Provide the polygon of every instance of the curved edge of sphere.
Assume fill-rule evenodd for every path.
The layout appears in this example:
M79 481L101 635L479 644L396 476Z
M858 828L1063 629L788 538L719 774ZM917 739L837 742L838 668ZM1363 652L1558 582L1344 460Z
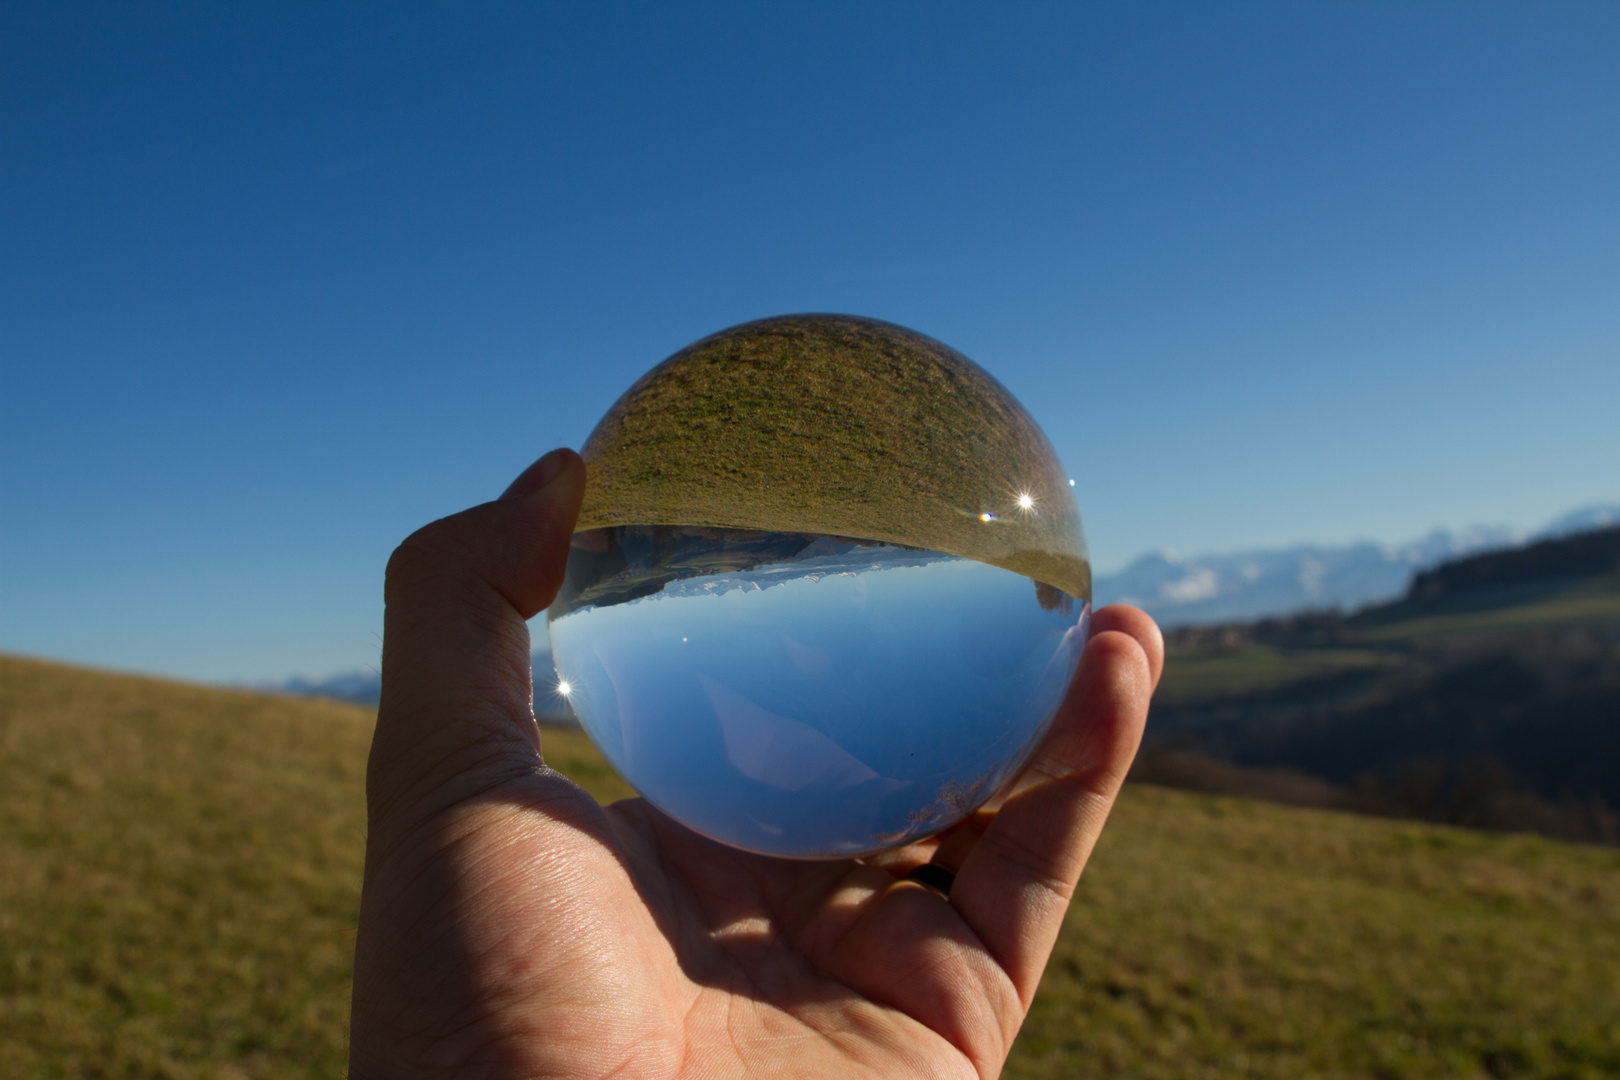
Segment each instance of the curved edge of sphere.
M826 534L935 550L1006 568L1089 601L1092 577L1080 513L1064 471L1045 435L1013 396L982 368L942 343L893 324L853 316L811 314L777 317L732 327L683 349L643 376L609 410L584 444L588 483L577 532L617 525L676 525Z

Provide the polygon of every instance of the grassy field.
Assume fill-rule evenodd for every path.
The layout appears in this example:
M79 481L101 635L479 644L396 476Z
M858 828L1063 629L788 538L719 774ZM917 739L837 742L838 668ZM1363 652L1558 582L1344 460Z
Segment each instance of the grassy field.
M1620 851L1284 808L1138 786L1128 789L1088 872L1034 1010L1006 1073L1012 1077L1595 1077L1620 1075ZM0 1077L331 1077L343 1071L349 970L363 840L362 771L373 714L361 708L216 690L0 658ZM605 799L625 790L577 732L547 731L548 759Z
M1175 649L1154 700L1167 704L1233 694L1269 690L1322 675L1359 670L1379 670L1398 666L1403 657L1391 651L1360 647L1298 648L1281 647L1267 643L1247 642L1239 645Z
M1471 611L1462 611L1406 618L1383 625L1369 626L1363 633L1366 641L1393 644L1424 644L1451 637L1553 627L1610 629L1620 625L1620 579L1609 577L1579 584L1530 603Z

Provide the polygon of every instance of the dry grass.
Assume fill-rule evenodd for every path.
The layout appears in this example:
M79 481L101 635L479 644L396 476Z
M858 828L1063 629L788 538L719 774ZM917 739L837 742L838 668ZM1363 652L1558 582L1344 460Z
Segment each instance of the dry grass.
M1137 786L1128 790L1092 863L1008 1076L1589 1077L1620 1075L1620 852L1304 811ZM361 708L200 688L0 658L0 1077L328 1077L342 1073L350 962L363 840L362 773L373 714ZM623 786L576 732L547 731L548 758L603 799L624 793Z
M348 996L364 837L363 773L375 712L358 706L255 695L0 658L0 1077L307 1077L340 1075L346 1059ZM578 732L558 731L546 736L550 759L607 797L628 791Z
M1604 1077L1620 1075L1620 853L1532 838L1381 821L1137 785L1127 790L1094 857L1008 1072L1012 1077Z
M1367 643L1426 643L1451 637L1513 631L1539 627L1587 627L1611 629L1620 623L1620 589L1611 576L1535 602L1475 612L1463 612L1411 618L1384 626L1374 625L1362 633Z
M171 1077L332 1075L342 1065L364 811L358 800L371 718L360 708L255 696L7 660L0 668L0 1054L0 1076Z

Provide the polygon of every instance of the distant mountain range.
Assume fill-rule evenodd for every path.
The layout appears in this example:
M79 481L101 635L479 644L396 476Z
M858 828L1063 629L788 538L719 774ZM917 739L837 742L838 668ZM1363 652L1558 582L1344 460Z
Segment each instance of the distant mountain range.
M254 688L306 697L322 697L368 705L376 705L380 699L381 678L378 670L339 673L322 679L295 677L279 684L262 685ZM548 691L556 685L558 678L549 649L549 643L542 637L543 648L532 655L532 664L537 712L543 715L558 710L547 710L547 704L553 696ZM546 719L569 724L575 723L572 717L552 715Z
M376 670L341 673L317 680L298 675L280 684L271 684L259 688L304 697L322 697L365 704L376 704L380 697L380 672Z
M1415 574L1458 557L1620 524L1620 502L1585 507L1559 517L1532 535L1504 526L1483 526L1459 532L1439 530L1409 544L1390 546L1367 542L1343 545L1309 545L1184 558L1166 550L1143 555L1119 572L1096 577L1094 587L1096 605L1124 602L1143 608L1167 628L1237 621L1323 609L1349 610L1402 596ZM279 684L257 687L302 696L319 696L376 705L380 694L380 674L373 670L341 673L320 679L296 677ZM543 636L532 660L536 687L554 687L558 678ZM542 691L535 695L543 713L548 696Z
M1093 585L1096 604L1129 603L1144 609L1166 627L1233 622L1310 610L1350 610L1402 596L1414 575L1446 561L1490 550L1516 547L1536 540L1556 538L1620 523L1620 502L1586 507L1561 516L1533 534L1503 526L1483 526L1459 532L1438 530L1410 543L1395 546L1365 542L1342 545L1308 545L1279 549L1257 549L1185 558L1167 550L1145 554L1115 574L1098 575Z

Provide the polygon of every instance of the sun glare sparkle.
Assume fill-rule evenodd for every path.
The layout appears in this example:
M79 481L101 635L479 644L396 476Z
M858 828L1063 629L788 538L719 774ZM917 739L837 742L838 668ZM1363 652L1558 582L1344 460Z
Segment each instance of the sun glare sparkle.
M571 684L566 680L560 680L557 685L556 690L559 695L565 698L569 697L572 692Z
M1018 494L1017 504L1020 509L1025 511L1032 510L1035 504L1032 495L1026 492Z

